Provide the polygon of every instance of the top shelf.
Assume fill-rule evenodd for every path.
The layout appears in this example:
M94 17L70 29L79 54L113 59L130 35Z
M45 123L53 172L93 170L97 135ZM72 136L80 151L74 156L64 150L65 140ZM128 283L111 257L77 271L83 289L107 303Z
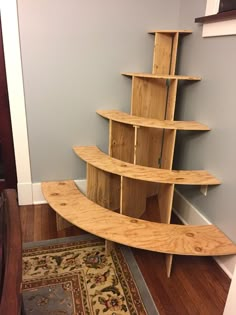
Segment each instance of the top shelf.
M121 74L126 76L133 77L147 78L156 79L163 79L168 80L168 79L172 80L176 79L177 80L185 80L196 81L200 81L202 77L194 76L174 75L168 75L164 74L164 75L145 73L134 73L127 72Z
M184 34L190 34L193 32L190 30L151 30L153 31L149 31L148 34L164 33L175 34L175 33Z

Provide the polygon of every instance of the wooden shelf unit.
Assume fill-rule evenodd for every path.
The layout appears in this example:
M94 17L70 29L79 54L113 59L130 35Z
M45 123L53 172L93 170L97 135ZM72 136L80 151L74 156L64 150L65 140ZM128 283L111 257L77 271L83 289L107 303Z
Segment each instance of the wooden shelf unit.
M129 114L114 110L98 110L98 114L109 120L109 146L107 155L94 146L88 147L74 147L75 153L87 163L87 199L80 194L71 182L59 183L43 183L43 190L45 197L56 211L67 220L79 227L106 239L106 247L109 251L113 246L113 241L135 247L158 251L166 253L167 276L170 277L173 254L201 255L205 253L211 255L214 251L208 250L214 246L215 227L177 227L170 225L175 184L202 185L216 185L221 182L206 171L176 171L172 170L175 143L177 130L184 130L207 131L208 127L197 122L190 122L174 121L176 98L179 79L197 82L202 78L195 76L183 76L175 74L179 37L188 34L192 31L165 30L167 31L151 31L155 38L152 73L123 73L132 78L132 86L131 109ZM156 193L158 197L159 223L154 223L138 220L146 210L146 198ZM204 239L197 252L192 248L193 235ZM177 230L185 233L188 229L187 236L184 240L183 248L178 248L180 240ZM223 255L227 254L222 245L217 253ZM164 242L157 236L165 230ZM149 228L155 237L148 238ZM232 250L235 254L236 248L233 244ZM138 223L131 226L130 222Z

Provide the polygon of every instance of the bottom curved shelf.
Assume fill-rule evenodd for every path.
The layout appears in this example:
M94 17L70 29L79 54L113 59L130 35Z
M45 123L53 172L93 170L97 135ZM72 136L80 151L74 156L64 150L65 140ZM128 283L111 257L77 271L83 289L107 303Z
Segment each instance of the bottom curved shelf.
M151 222L133 218L116 213L104 208L89 200L80 192L73 181L63 181L61 182L43 182L42 187L43 193L50 206L62 217L76 226L90 233L111 241L129 246L147 250L170 254L208 256L236 254L236 245L231 242L218 228L213 225L199 226L186 226Z

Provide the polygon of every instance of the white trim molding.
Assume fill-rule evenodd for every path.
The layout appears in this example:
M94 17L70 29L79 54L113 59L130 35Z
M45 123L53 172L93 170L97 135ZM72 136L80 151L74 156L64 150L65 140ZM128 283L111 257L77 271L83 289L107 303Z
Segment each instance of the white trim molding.
M33 199L32 192L32 186L29 147L28 139L24 92L22 70L20 45L19 36L18 17L17 4L16 0L1 0L0 4L2 28L4 50L6 71L11 118L16 165L18 188L18 197L20 205L32 204Z
M202 36L204 37L223 36L228 35L232 35L236 34L236 18L230 20L220 21L208 23L203 24L203 29ZM207 0L205 16L210 15L217 14L219 10L219 6L220 0Z
M173 205L173 210L175 213L184 224L189 225L187 224L196 225L207 225L212 223L200 213L182 194L176 190L175 191ZM236 263L236 255L231 255L229 256L220 256L214 257L214 258L218 264L231 279L233 276L234 267Z

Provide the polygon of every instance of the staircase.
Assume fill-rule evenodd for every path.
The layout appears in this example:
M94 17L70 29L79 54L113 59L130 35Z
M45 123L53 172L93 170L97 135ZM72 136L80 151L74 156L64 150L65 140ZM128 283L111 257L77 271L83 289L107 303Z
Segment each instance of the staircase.
M225 255L236 254L236 246L219 229L212 225L202 226L184 226L170 224L173 198L175 184L192 185L217 185L221 182L205 170L178 171L172 170L173 157L177 130L209 131L209 127L194 121L174 121L174 116L177 90L179 80L197 82L201 78L194 76L175 75L178 43L181 36L189 35L191 31L164 30L150 32L155 38L152 73L123 73L123 75L130 77L132 81L131 113L129 114L115 110L97 110L99 115L109 120L109 146L108 155L100 151L96 146L74 147L74 151L87 165L87 196L83 195L72 181L48 182L42 184L43 193L50 206L64 219L81 228L106 240L107 253L113 248L113 242L166 254L167 275L170 277L173 255ZM146 198L158 194L158 203L157 207L159 222L148 222L140 219L146 208Z

